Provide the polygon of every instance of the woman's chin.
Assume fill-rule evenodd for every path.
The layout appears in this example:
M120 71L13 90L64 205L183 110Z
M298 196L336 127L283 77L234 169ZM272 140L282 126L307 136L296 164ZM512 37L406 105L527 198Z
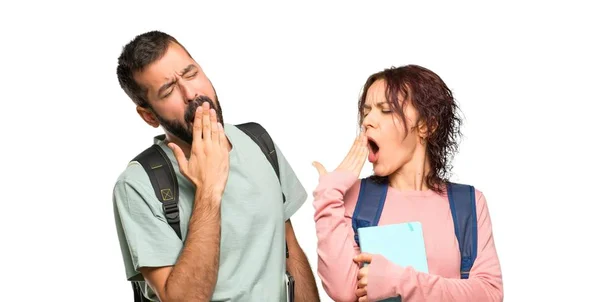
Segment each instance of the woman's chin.
M389 175L388 171L379 165L375 164L373 166L373 175L380 177L385 177Z

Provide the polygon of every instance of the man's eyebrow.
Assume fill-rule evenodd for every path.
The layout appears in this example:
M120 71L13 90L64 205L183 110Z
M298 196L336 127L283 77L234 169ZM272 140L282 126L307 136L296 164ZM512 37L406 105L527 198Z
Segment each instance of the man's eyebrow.
M196 67L194 64L191 64L189 65L182 70L180 75L183 76L189 72L197 68Z
M164 84L159 88L158 93L159 98L164 92L166 90L176 83L178 81L175 79ZM180 76L183 76L191 71L196 69L196 66L193 64L191 64L187 66L181 71Z
M158 93L159 98L164 92L166 90L176 83L176 80L172 80L164 84L159 88Z

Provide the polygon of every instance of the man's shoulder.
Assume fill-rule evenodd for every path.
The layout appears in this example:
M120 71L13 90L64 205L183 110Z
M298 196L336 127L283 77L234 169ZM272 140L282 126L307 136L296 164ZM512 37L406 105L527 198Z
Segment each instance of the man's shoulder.
M236 143L242 143L246 148L249 144L253 147L258 144L255 140L262 136L261 139L265 138L265 135L269 137L275 148L275 149L279 149L275 139L269 131L268 127L258 122L245 122L247 123L233 124L225 124L225 130L227 135L231 139ZM277 150L280 155L280 150ZM253 138L250 136L256 136Z
M138 154L130 158L125 167L120 173L117 178L116 183L119 184L134 184L145 186L151 186L150 179L148 173L142 164L138 161L138 157L148 151L150 147L145 148L147 149L140 150ZM164 144L165 135L160 135L153 138L154 142L151 147L157 146L161 148L170 159L169 153L170 151Z
M123 188L125 187L139 189L145 189L150 187L151 185L150 179L142 165L138 161L131 160L126 166L120 173L117 178L115 182L115 189Z
M112 194L112 201L114 205L120 209L120 211L128 211L133 212L138 211L142 208L150 207L154 213L161 213L161 204L155 195L150 178L141 164L135 161L131 161L119 175L114 184Z
M225 131L228 135L231 134L246 136L249 135L245 132L251 129L251 132L257 132L259 128L263 128L260 130L263 131L270 136L268 128L264 125L258 122L253 121L251 122L246 122L242 123L234 124L225 123L224 126Z
M243 128L242 124L233 124L225 123L224 126L224 130L226 134L230 139L234 139L235 140L239 139L240 137L244 138L248 135L241 129Z
M247 129L243 131L243 126L240 124L229 124L225 123L225 127L224 128L227 136L236 149L258 148L257 144L251 136L249 136L253 134L246 133Z

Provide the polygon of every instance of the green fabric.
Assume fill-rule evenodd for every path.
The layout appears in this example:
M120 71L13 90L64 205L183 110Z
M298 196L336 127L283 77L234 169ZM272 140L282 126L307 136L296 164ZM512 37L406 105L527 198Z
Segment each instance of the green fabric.
M281 186L272 167L258 146L244 133L233 125L225 124L225 132L233 147L230 153L230 170L228 180L221 204L221 228L220 263L217 282L212 301L284 301L285 247L285 222L300 208L307 198L306 191L276 144L281 180ZM119 177L114 188L113 202L115 218L127 279L133 281L141 281L149 297L158 301L151 289L145 283L138 269L145 266L157 267L175 265L183 244L166 221L160 201L156 197L148 177L142 166L136 162L131 162ZM177 163L170 149L162 142L155 139L170 158L178 178L180 194L179 204L182 236L185 241L193 205L194 187L179 171ZM281 194L282 189L287 199L284 205Z

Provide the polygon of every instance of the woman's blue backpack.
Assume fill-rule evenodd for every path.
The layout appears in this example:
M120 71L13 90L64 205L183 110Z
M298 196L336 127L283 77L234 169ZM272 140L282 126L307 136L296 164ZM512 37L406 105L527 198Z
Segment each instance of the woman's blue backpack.
M448 183L447 187L449 203L454 223L455 234L458 241L461 257L461 263L460 267L461 279L468 279L471 268L477 256L477 219L475 195L475 190L473 186L455 183ZM385 201L388 187L388 182L378 183L369 178L361 179L360 190L352 219L352 225L355 234L354 238L358 246L360 246L358 238L358 228L373 226L379 225L378 224Z

